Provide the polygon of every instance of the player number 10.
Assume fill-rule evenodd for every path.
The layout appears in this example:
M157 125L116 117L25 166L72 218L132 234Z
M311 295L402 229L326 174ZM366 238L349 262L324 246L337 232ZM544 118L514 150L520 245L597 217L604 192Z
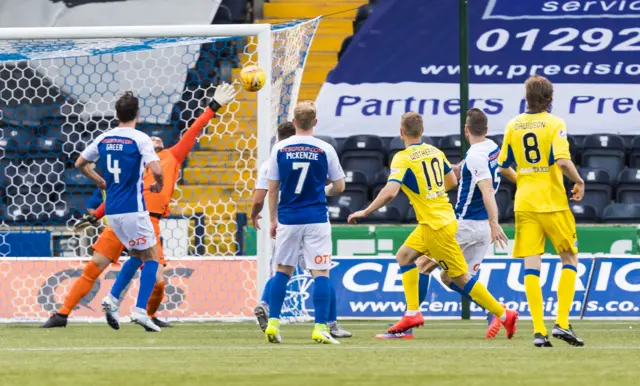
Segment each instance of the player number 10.
M423 170L426 180L427 187L429 191L433 190L432 181L432 176L434 181L437 188L442 188L444 181L443 169L440 160L437 158L433 158L430 163L432 173L430 174L427 165L427 161L423 161L422 164Z

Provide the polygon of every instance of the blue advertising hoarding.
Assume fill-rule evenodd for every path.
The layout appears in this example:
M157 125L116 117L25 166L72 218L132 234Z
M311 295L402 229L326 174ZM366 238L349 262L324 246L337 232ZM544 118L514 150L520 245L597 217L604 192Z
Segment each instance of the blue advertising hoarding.
M501 134L507 121L525 110L523 81L534 72L547 77L555 84L553 112L566 120L570 134L585 134L605 131L626 134L640 134L640 127L636 124L640 114L640 0L613 1L475 0L469 2L470 105L483 110L489 117L489 134ZM426 135L458 134L459 96L459 30L457 1L423 0L382 0L353 40L335 68L328 76L317 99L319 119L318 133L341 137L357 134L397 135L400 115L408 111L417 111L425 116Z
M406 309L399 267L393 256L375 257L334 257L331 278L336 291L339 318L398 318ZM640 257L595 257L587 256L579 259L576 293L570 315L576 319L583 313L585 318L640 318ZM506 257L487 257L477 275L479 281L486 285L493 294L510 309L518 310L522 318L530 317L523 283L524 269L522 260ZM447 288L439 281L439 269L432 273L426 299L421 305L422 314L428 318L459 318L461 313L460 295ZM562 265L558 257L545 257L542 264L540 280L543 291L545 317L555 318L557 307L557 289ZM313 315L313 283L310 275L300 272L289 283L290 296L300 300L297 304L307 312ZM487 314L478 306L472 303L471 314L473 318L484 318Z

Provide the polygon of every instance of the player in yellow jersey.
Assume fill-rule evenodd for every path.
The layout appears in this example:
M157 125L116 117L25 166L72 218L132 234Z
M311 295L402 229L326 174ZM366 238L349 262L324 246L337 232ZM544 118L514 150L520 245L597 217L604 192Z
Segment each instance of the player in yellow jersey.
M376 198L366 209L356 212L349 216L348 222L353 224L387 204L396 197L401 188L409 198L415 210L419 224L398 251L396 257L400 267L407 305L407 311L400 321L388 329L388 333L400 333L424 324L424 320L419 310L419 273L415 263L420 256L425 255L432 257L448 275L464 294L496 316L496 321L487 331L487 338L494 338L503 324L508 338L512 337L516 329L517 312L505 309L488 291L485 286L469 275L466 261L456 240L457 221L446 192L457 185L457 179L443 152L428 144L422 143L423 125L422 115L411 111L402 116L400 135L407 149L397 153L392 160L388 182Z
M539 278L541 265L541 255L544 251L545 237L550 239L562 261L563 266L557 292L558 300L557 319L552 332L553 336L575 346L581 346L585 343L574 333L569 322L569 314L575 291L578 244L576 236L575 219L570 211L563 181L563 173L574 182L572 200L580 201L584 193L584 183L571 159L565 121L549 113L553 95L553 87L549 79L534 74L525 82L527 107L527 112L516 117L507 124L499 160L502 175L516 181L515 210L515 241L513 257L524 258L525 272L525 288L534 327L534 345L538 347L551 347L543 319L543 301ZM508 167L515 162L517 166L517 173Z

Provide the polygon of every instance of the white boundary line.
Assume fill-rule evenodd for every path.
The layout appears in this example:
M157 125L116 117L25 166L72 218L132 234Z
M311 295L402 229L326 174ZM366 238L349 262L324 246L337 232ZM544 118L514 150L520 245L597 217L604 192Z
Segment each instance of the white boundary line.
M18 347L0 348L0 352L89 352L112 351L186 351L199 350L203 351L228 350L265 350L269 351L282 349L285 350L313 350L317 349L326 350L328 347L315 345L293 346L284 344L276 346L272 345L246 346L151 346L139 347L133 346L111 347ZM389 346L381 345L379 346L335 346L340 350L370 351L373 350L522 350L527 348L520 346L443 346L425 345ZM585 346L580 348L568 347L555 347L551 350L640 350L640 346Z

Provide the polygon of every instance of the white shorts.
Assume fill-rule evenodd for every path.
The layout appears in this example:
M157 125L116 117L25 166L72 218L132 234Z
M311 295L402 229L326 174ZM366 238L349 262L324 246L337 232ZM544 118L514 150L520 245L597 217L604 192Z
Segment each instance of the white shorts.
M311 270L328 270L331 266L332 249L331 230L331 226L329 222L325 223L294 225L289 225L279 224L277 229L276 236L274 258L273 260L275 265L295 266L302 262L305 268ZM302 254L303 259L299 259Z
M157 242L153 226L150 220L148 212L135 212L113 215L107 215L107 219L108 223L122 244L129 250L145 250L155 246Z
M488 250L491 243L491 232L488 220L458 220L458 229L456 235L456 239L459 244L469 268L468 272L472 277L476 274Z

